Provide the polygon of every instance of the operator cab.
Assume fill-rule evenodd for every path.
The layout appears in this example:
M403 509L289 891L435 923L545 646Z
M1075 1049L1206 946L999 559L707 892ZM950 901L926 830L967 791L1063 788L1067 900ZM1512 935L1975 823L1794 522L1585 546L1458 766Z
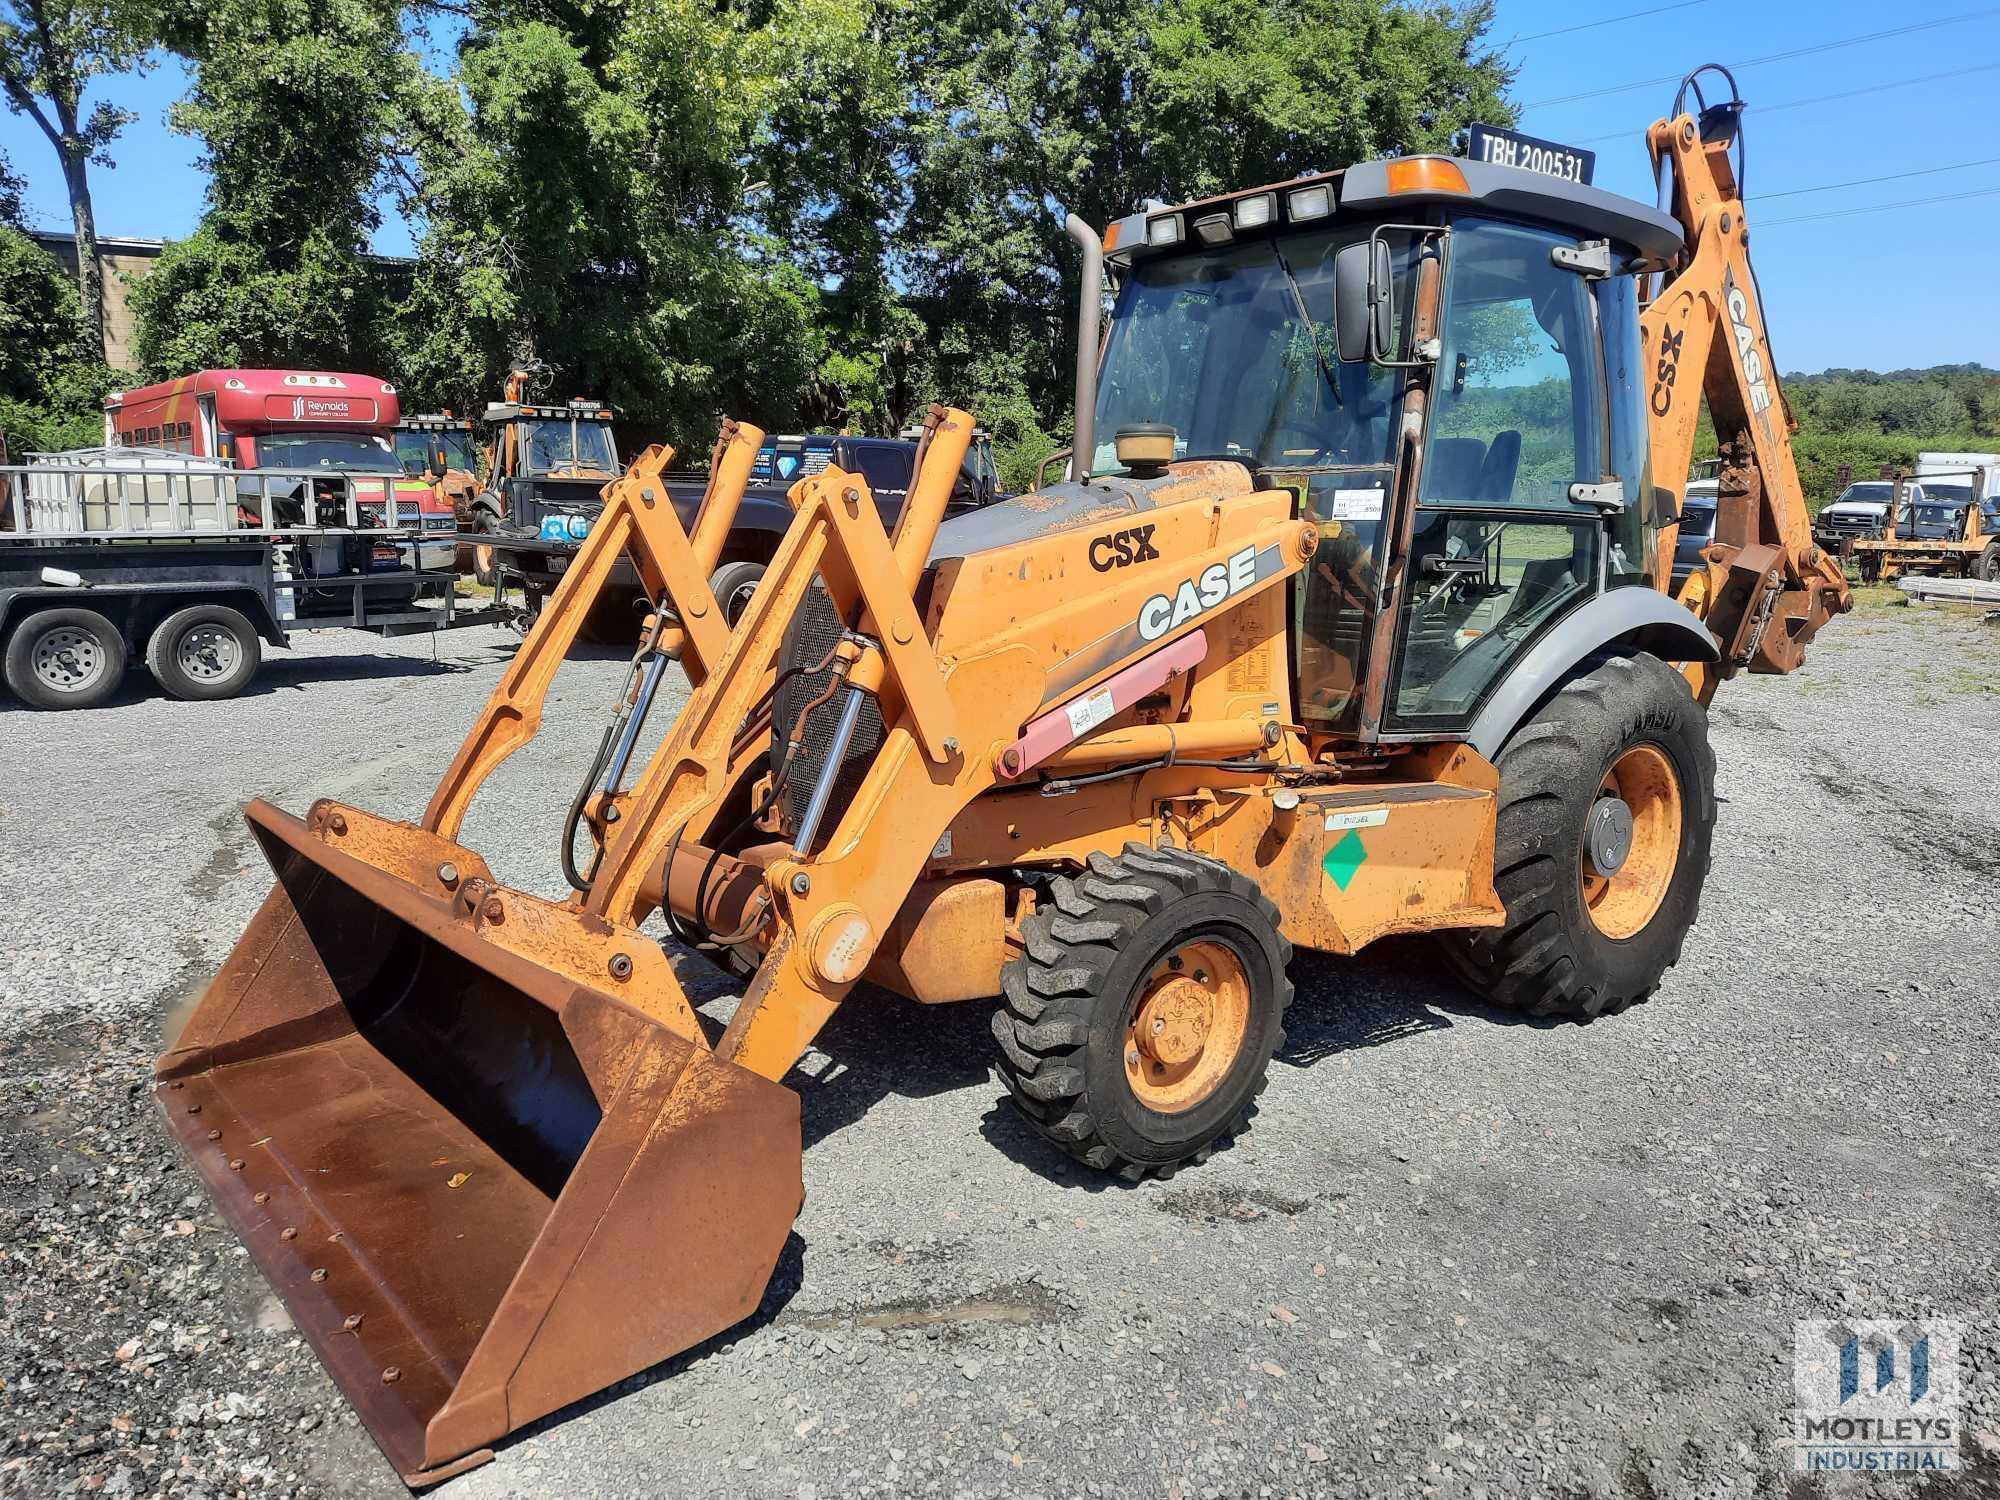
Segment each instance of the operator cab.
M1259 488L1291 488L1321 539L1293 597L1299 712L1313 728L1383 741L1458 737L1521 653L1576 606L1606 590L1651 582L1661 512L1649 474L1638 282L1681 252L1682 230L1670 216L1579 183L1488 162L1429 156L1389 160L1125 218L1105 238L1118 289L1099 375L1091 472L1117 472L1120 429L1171 427L1175 459L1230 459L1252 470Z
M577 397L562 405L542 405L511 401L487 404L483 420L493 427L506 429L512 441L511 464L502 464L521 478L611 480L620 471L612 425L615 414L593 398Z

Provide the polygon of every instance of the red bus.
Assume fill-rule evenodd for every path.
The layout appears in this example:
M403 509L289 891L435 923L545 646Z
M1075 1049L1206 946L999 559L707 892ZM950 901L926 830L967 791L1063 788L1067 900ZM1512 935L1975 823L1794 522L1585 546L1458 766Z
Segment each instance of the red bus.
M351 373L257 369L203 370L174 380L106 396L105 438L106 446L142 446L230 460L243 469L330 469L363 473L397 473L392 434L401 413L395 388L378 378Z
M395 449L395 429L401 412L395 387L377 377L353 373L271 369L212 369L141 388L110 393L105 400L105 446L155 448L232 462L242 470L319 471L344 475L383 475L382 486L356 483L353 495L364 504L386 498L393 484L399 511L414 504L425 534L455 531L457 523L449 502L433 496L428 485L404 482ZM438 545L425 543L424 565L434 566Z

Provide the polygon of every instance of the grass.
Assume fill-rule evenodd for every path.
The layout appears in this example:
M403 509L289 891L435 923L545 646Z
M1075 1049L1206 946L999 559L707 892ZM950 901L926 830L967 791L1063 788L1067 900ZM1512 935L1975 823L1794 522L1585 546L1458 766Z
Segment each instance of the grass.
M1911 597L1892 584L1857 584L1852 588L1856 609L1875 610L1910 607Z

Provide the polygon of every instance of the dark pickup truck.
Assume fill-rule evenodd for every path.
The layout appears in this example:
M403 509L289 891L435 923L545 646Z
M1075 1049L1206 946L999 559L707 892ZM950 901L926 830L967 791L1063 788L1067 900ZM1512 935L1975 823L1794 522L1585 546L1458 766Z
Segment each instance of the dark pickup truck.
M886 525L893 526L910 487L917 444L913 439L810 435L772 437L762 446L710 585L731 624L740 616L794 515L786 494L795 482L834 466L865 478ZM540 535L532 541L501 543L503 576L523 585L531 617L556 585L602 507L595 493L543 500L538 517ZM971 448L946 513L958 514L1002 498L988 438L980 433ZM641 597L637 592L607 599L607 609L595 616L589 634L601 640L629 638ZM667 489L683 527L692 532L706 488L706 475L669 475Z

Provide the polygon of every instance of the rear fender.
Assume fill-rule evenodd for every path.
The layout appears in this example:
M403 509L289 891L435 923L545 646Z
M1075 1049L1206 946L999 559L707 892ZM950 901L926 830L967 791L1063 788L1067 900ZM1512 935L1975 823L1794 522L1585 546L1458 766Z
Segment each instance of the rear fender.
M1687 608L1654 588L1633 586L1615 589L1594 597L1560 621L1514 664L1473 720L1465 742L1491 760L1517 728L1554 691L1607 648L1649 652L1667 663L1715 662L1720 656L1713 636Z

